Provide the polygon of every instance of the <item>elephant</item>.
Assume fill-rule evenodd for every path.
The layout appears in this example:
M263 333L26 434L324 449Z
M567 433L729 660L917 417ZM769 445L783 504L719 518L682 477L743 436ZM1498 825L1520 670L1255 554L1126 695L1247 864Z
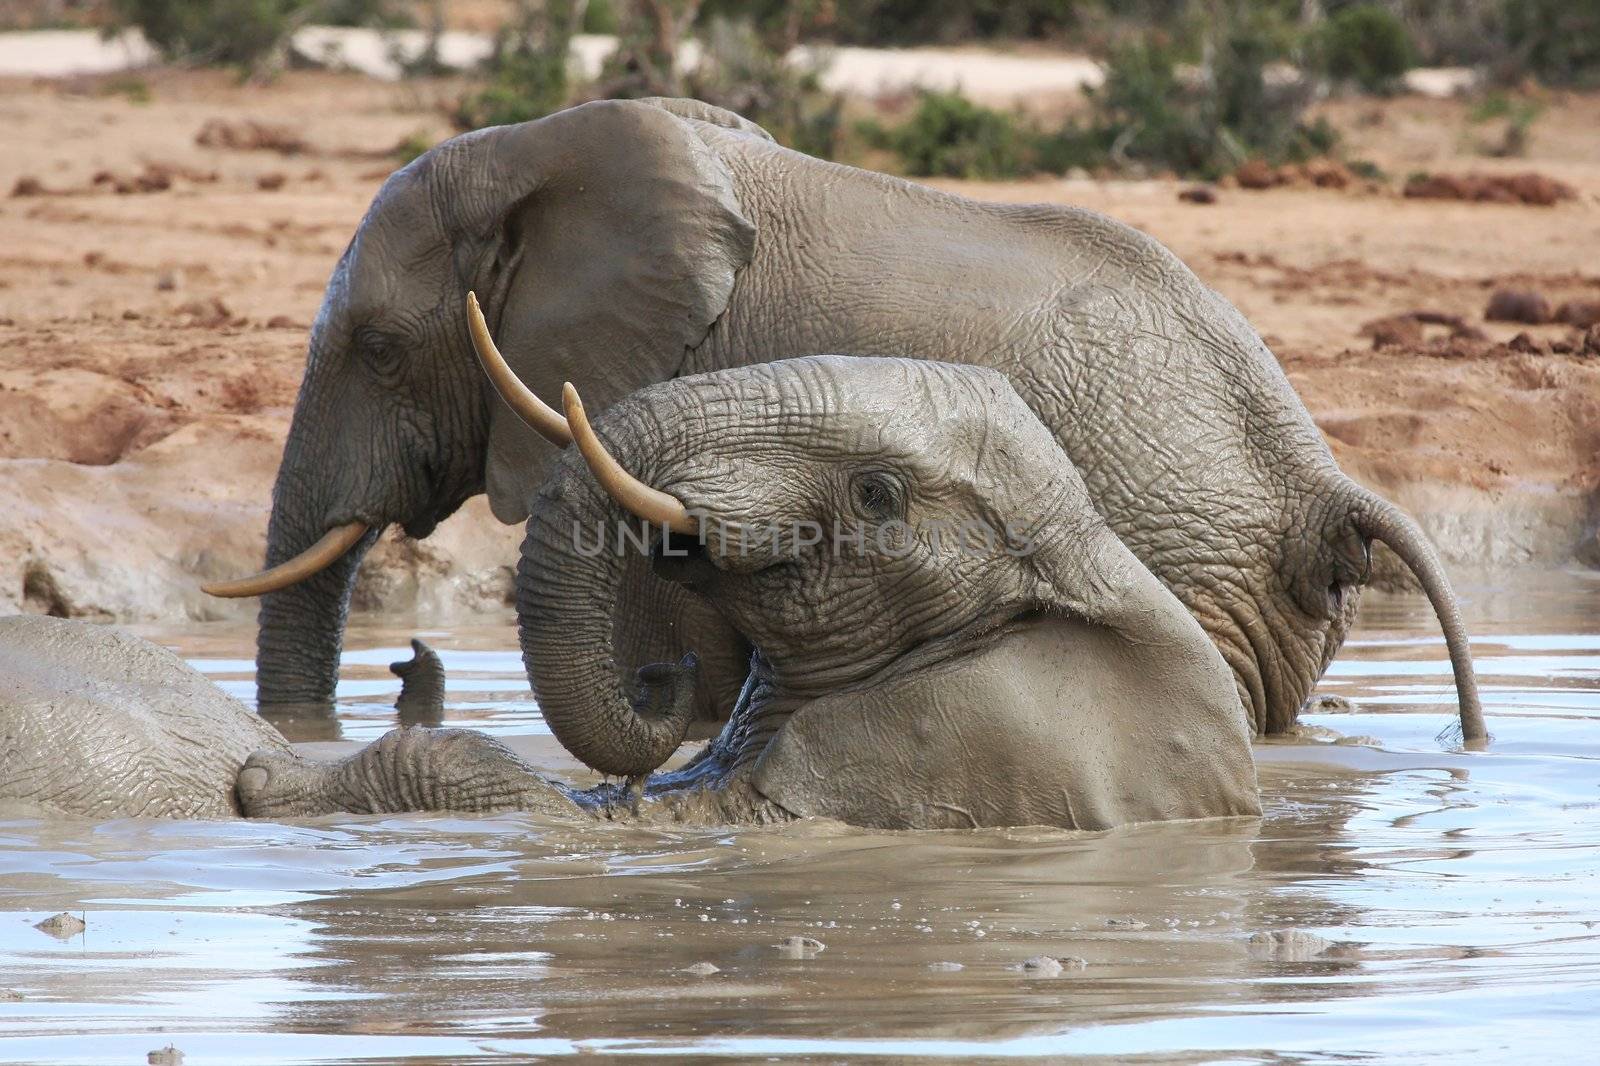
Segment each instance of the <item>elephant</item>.
M544 778L496 740L466 730L396 730L339 763L317 763L274 748L251 755L238 779L245 811L260 818L440 807L468 810L516 809L695 822L771 823L819 815L870 828L909 829L1036 825L1102 830L1130 822L1259 814L1249 727L1231 672L1197 621L1101 519L1076 468L1003 375L985 368L894 358L811 356L679 378L639 390L590 423L575 389L566 389L564 417L574 439L534 498L519 567L517 608L523 660L554 736L590 768L625 779L581 791ZM695 717L696 656L645 667L627 693L615 667L619 576L633 554L711 606L755 649L734 712L718 737L684 768L653 774L678 748Z
M144 817L212 819L243 815L235 788L238 773L251 753L289 753L289 743L270 725L169 650L112 627L45 616L0 616L0 812L7 814L62 813L93 818ZM390 667L404 679L399 707L403 721L408 708L437 722L443 694L442 665L432 650L415 641L416 659Z
M387 178L334 271L310 335L307 368L273 494L264 574L206 586L217 595L262 595L257 665L262 706L330 701L350 593L361 558L388 524L422 538L470 497L485 491L500 521L522 521L560 452L498 401L475 365L466 293L474 291L515 375L542 396L573 380L599 411L653 382L822 352L965 363L1000 370L1079 470L1098 514L1201 624L1232 671L1238 698L1257 732L1287 731L1344 639L1370 571L1372 543L1386 544L1421 582L1444 631L1456 683L1462 736L1476 744L1486 736L1461 612L1436 554L1412 519L1344 474L1272 354L1239 312L1150 236L1087 209L981 202L786 150L747 120L693 100L588 102L529 123L484 129L448 140ZM725 714L742 682L746 652L735 631L669 583L649 581L634 569L624 575L618 673L697 649L701 704Z

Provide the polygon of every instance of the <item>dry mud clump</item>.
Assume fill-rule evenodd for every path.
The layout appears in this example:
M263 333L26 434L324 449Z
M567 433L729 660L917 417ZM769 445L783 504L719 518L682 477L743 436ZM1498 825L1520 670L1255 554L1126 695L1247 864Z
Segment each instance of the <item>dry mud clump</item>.
M195 137L195 144L202 147L241 151L264 150L286 155L298 155L308 151L308 143L290 127L247 120L228 120L214 117L205 123Z
M1414 199L1437 199L1500 203L1518 203L1541 206L1550 206L1576 197L1576 190L1566 183L1535 172L1517 174L1418 174L1409 179L1403 189L1403 196Z

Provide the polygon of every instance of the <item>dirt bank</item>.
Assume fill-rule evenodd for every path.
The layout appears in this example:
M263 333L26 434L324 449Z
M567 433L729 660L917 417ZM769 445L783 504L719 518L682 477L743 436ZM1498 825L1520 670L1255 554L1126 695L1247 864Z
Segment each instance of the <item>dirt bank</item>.
M384 153L409 134L445 135L430 89L324 74L293 74L267 89L240 88L223 74L148 74L149 103L106 94L95 82L0 84L0 121L12 135L0 164L0 606L113 618L247 617L254 608L201 597L193 582L253 567L260 559L269 491L303 363L305 338L327 275L392 160ZM977 196L1083 204L1116 215L1157 235L1246 312L1271 342L1348 471L1417 512L1452 562L1489 565L1561 562L1571 557L1600 477L1600 358L1514 350L1515 335L1563 343L1574 327L1483 322L1483 310L1496 287L1536 288L1551 302L1599 298L1600 145L1581 133L1600 124L1600 100L1579 98L1556 105L1537 128L1532 155L1510 169L1540 169L1576 187L1579 198L1548 208L1425 200L1347 189L1220 190L1215 205L1179 203L1176 183L1051 182L958 188ZM477 500L422 545L388 540L362 572L357 605L434 614L502 605L520 531L496 525ZM1348 115L1362 153L1401 175L1417 169L1493 170L1490 160L1459 157L1467 128L1460 104L1402 99L1371 115ZM1487 339L1470 350L1439 344L1432 326L1412 341L1376 350L1361 328L1374 319L1419 310L1459 316ZM196 134L216 117L285 124L307 144L299 154L196 145Z

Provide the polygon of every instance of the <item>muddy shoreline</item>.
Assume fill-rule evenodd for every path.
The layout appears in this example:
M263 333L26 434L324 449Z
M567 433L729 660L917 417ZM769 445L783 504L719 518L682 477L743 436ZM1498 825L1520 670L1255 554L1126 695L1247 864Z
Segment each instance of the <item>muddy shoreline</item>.
M250 619L255 605L204 598L197 582L254 569L261 557L272 482L304 360L305 339L328 274L405 136L446 136L431 86L391 85L326 73L293 73L266 89L246 89L215 73L152 72L149 103L132 101L93 79L0 83L0 111L15 138L0 166L0 547L0 611L26 610L116 621ZM1600 125L1600 96L1557 100L1524 160L1488 161L1469 152L1464 103L1413 98L1328 106L1358 152L1391 172L1539 170L1574 186L1578 197L1551 207L1402 199L1396 186L1222 188L1209 206L1179 202L1180 182L1056 180L1000 185L944 184L979 198L1080 203L1155 234L1240 308L1269 341L1347 472L1415 513L1450 565L1468 571L1570 565L1592 537L1600 472L1600 357L1544 351L1572 335L1572 327L1484 321L1485 306L1497 288L1535 290L1552 302L1600 300L1592 250L1600 243L1600 145L1581 133ZM420 543L389 535L363 566L353 608L443 618L504 608L522 531L495 523L480 497ZM1472 351L1443 345L1435 329L1375 349L1370 322L1415 311L1460 318L1484 337ZM196 143L207 122L224 115L289 127L302 144Z

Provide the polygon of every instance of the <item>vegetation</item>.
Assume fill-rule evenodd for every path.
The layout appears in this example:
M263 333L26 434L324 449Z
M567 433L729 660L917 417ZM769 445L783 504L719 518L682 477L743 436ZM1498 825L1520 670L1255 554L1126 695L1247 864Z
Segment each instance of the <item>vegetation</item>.
M1389 94L1398 89L1405 73L1414 65L1415 51L1409 34L1402 20L1386 8L1374 3L1356 3L1336 11L1311 34L1309 57L1316 68L1336 82L1352 83L1368 93Z
M233 66L254 75L270 71L283 64L289 38L297 27L309 23L394 25L404 20L388 0L109 0L110 28L136 27L163 58L172 62Z
M459 99L451 119L463 130L534 120L567 105L571 92L567 62L572 38L584 22L586 5L583 0L519 0L514 18L500 28L486 70L488 77L486 86Z

